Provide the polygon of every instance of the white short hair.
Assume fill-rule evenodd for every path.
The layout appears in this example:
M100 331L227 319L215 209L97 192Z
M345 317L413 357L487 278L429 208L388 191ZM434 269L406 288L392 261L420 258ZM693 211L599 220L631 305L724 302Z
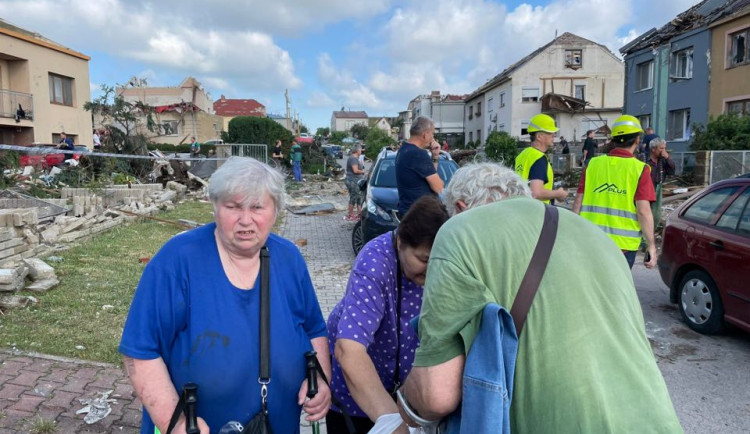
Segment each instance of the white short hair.
M260 198L264 193L268 193L274 202L277 215L284 209L286 197L285 193L284 176L277 170L253 158L233 156L226 160L213 174L209 180L208 192L209 198L215 208L220 201L239 195L243 197L243 202L248 204Z
M663 144L667 144L665 140L659 137L657 137L650 140L649 145L649 149L653 149L657 148Z
M459 200L465 203L468 209L487 204L511 197L520 196L531 197L531 192L526 182L512 170L504 166L494 163L473 163L460 168L453 176L443 194L443 200L451 216L456 213L455 205Z

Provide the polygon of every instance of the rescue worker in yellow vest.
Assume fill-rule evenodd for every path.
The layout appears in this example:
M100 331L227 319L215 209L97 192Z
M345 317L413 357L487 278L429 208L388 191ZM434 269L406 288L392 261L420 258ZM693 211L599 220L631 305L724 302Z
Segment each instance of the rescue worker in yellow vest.
M532 141L531 145L520 153L515 159L515 170L521 177L528 182L533 197L546 203L553 203L554 200L563 201L567 198L568 194L567 190L560 188L553 190L553 169L545 153L554 145L555 134L558 130L552 117L544 114L539 114L531 118L527 130Z
M656 200L655 190L651 180L650 167L635 157L634 152L638 148L643 131L639 122L634 116L624 115L617 119L612 126L612 141L615 148L606 155L599 156L592 159L582 174L573 210L605 231L623 252L631 270L635 261L635 257L643 236L647 242L648 248L644 265L648 268L655 267L657 260L657 254L654 238L654 223L650 203Z

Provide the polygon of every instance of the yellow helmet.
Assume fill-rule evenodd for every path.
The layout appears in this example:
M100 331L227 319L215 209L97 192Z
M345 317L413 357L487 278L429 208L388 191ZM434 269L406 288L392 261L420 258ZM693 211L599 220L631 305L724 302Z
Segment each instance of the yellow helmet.
M530 133L542 131L543 132L554 133L559 130L557 127L553 118L545 114L538 114L531 118L528 126L527 131Z
M628 115L624 115L619 117L612 126L612 138L616 137L626 135L637 133L642 133L644 132L638 119L633 116Z

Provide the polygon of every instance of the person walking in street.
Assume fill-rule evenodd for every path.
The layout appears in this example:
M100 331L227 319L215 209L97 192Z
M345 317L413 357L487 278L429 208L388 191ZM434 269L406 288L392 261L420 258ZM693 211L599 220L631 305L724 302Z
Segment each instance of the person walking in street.
M654 234L654 220L650 205L656 198L649 167L634 156L640 142L642 129L638 120L631 115L624 115L617 119L612 127L612 141L615 147L610 153L591 160L582 173L573 211L601 228L618 246L624 254L630 268L634 265L636 253L641 244L641 236L645 238L647 245L647 257L643 264L648 268L652 268L656 265L657 257Z
M302 173L301 164L303 156L302 149L300 145L296 141L292 146L290 150L292 163L293 167L293 174L295 182L302 182Z
M546 203L553 203L554 200L563 201L567 198L568 194L567 190L560 188L553 190L553 169L545 153L553 146L555 135L558 129L553 118L544 114L539 114L531 118L528 126L528 130L532 143L517 156L515 162L515 170L521 177L528 182L533 197Z
M283 158L282 147L282 141L278 138L275 143L275 145L272 152L272 158L275 163L277 169L281 169L281 163Z
M582 167L586 167L592 158L596 156L597 149L598 147L593 137L595 132L592 130L588 130L586 134L586 139L585 139L582 152L583 152L583 156L581 161Z
M511 170L493 163L465 165L455 173L442 198L452 216L441 228L432 247L418 327L420 341L409 376L397 394L402 419L410 426L418 425L411 415L433 422L449 415L447 433L460 414L461 432L532 434L615 433L683 433L646 334L643 315L631 275L618 248L602 231L563 208L558 208L558 229L552 250L520 332L507 312L519 296L525 270L533 259L546 212L545 205L531 199L524 181ZM486 309L501 306L492 319L503 318L502 328L491 322ZM477 194L478 184L491 184L490 195ZM579 266L571 266L571 258L581 261Z
M191 153L191 157L195 158L199 156L200 154L200 143L197 141L195 136L192 136L191 140L192 140L190 147Z
M659 226L661 219L662 185L667 176L674 176L675 172L675 162L670 158L666 148L666 141L657 136L649 141L649 156L646 161L650 168L652 181L654 185L656 198L651 207L654 221L655 228Z
M561 136L560 140L560 144L562 148L561 150L561 154L565 155L570 154L570 150L568 141L563 137Z
M397 209L400 215L404 216L412 204L423 195L439 195L445 186L436 169L437 162L431 161L430 155L423 150L440 146L434 139L434 123L429 117L419 116L411 126L409 142L404 142L398 151L395 164L396 170L396 178L399 197Z
M362 192L359 186L359 182L363 177L365 173L364 164L360 161L359 157L362 152L361 145L355 145L351 152L346 164L346 174L345 181L349 194L348 213L344 220L351 221L359 221L361 213ZM356 205L356 215L353 211Z
M366 244L358 255L350 274L343 299L333 309L328 319L329 346L332 352L332 368L331 391L342 407L334 406L327 416L327 428L329 433L346 433L343 412L352 417L357 433L367 433L380 416L398 411L392 395L409 373L415 350L418 345L418 338L408 322L419 314L427 266L434 239L440 228L448 219L448 213L439 199L427 194L416 201L401 221L397 230L380 235Z

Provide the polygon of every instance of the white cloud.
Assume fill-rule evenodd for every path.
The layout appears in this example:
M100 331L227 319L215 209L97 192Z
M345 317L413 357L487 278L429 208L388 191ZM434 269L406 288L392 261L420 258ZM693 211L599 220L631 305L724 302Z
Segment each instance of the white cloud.
M336 102L330 97L325 93L317 90L312 92L306 102L306 105L309 107L321 108L322 107L331 107L336 105Z
M354 78L350 72L344 68L339 68L335 66L330 56L326 53L322 53L318 58L318 73L319 81L328 85L330 93L339 101L348 107L357 108L377 108L381 107L381 102L372 90Z

